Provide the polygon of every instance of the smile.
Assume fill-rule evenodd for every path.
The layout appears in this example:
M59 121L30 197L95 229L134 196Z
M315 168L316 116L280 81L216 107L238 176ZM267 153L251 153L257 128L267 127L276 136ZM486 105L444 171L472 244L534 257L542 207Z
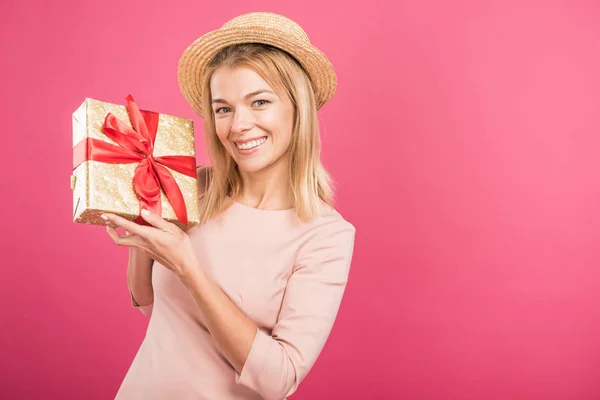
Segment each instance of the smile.
M235 143L236 147L240 150L248 150L253 149L260 146L261 145L265 142L267 138L265 137L259 139L253 140L249 142L243 143L244 144Z

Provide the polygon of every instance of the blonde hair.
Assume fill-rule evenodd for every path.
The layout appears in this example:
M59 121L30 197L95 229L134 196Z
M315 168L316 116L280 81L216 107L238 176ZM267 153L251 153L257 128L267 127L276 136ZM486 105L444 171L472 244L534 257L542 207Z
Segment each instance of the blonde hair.
M206 168L207 174L206 189L201 197L200 208L200 220L202 224L225 210L230 203L230 199L236 200L242 192L242 182L240 173L234 160L218 139L215 128L214 114L210 106L212 99L210 88L211 77L217 69L224 66L232 68L243 66L251 68L256 72L281 96L288 96L294 107L294 118L291 142L289 149L291 193L293 204L300 221L307 222L318 216L321 201L333 207L334 197L332 180L320 161L321 146L318 121L314 95L309 77L296 59L285 52L269 45L253 43L229 46L218 53L209 65L203 79L204 130L207 152L213 168Z

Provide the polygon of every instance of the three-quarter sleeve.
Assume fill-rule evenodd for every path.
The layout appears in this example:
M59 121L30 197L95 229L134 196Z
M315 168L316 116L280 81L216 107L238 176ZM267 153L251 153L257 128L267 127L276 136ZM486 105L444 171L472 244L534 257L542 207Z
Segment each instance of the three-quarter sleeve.
M331 330L338 311L347 282L354 246L355 228L348 222L342 219L320 227L299 249L293 272L288 281L279 318L270 335L265 331L258 329L249 354L241 372L236 374L236 382L253 390L267 400L280 400L294 393L313 365L324 346Z
M129 291L131 299L131 303L133 307L139 309L140 312L144 315L148 317L151 317L152 312L154 303L152 303L148 305L139 305L133 296L133 295L130 289Z

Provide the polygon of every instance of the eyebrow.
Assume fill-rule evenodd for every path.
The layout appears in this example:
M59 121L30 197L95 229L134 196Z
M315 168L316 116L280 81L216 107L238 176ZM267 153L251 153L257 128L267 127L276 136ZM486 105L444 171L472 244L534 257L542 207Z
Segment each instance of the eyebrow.
M263 93L267 93L274 94L272 91L264 89L260 89L252 92L245 95L244 98L246 100L252 97ZM228 103L224 100L219 98L216 98L212 100L212 104L219 103Z

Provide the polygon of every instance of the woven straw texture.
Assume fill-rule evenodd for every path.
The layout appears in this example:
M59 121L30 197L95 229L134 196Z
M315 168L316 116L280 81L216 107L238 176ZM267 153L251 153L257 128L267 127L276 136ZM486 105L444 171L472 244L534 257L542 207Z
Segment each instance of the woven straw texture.
M215 55L225 47L236 44L249 43L261 43L271 45L287 52L298 60L308 74L314 90L317 109L321 108L335 93L337 85L337 79L333 67L325 55L310 43L308 36L300 26L289 18L273 13L258 12L241 15L227 22L219 29L209 32L195 40L184 52L179 60L178 73L178 81L182 94L191 106L199 115L203 117L202 92L202 82L206 68Z

